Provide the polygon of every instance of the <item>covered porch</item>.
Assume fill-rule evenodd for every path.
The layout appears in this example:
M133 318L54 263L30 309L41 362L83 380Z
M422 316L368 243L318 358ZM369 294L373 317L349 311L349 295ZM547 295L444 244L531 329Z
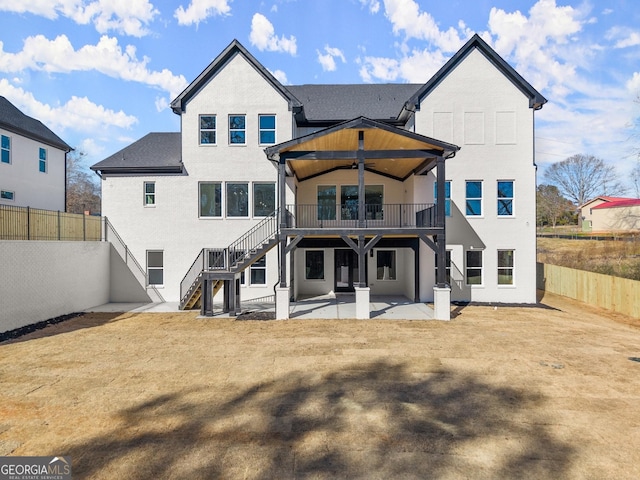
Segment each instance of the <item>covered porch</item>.
M445 160L454 156L459 147L380 122L362 117L265 149L267 156L278 168L278 192L280 211L278 240L280 252L279 285L276 289L276 316L280 319L289 318L291 291L288 257L297 247L311 240L339 239L355 253L358 265L366 265L367 257L381 240L393 238L412 238L427 245L437 256L437 276L434 291L435 318L449 320L450 288L446 281L445 268ZM435 169L436 182L435 201L428 202L396 197L387 203L373 178L381 178L400 185L412 177L424 175ZM371 316L370 288L367 284L367 268L359 268L353 286L355 293L355 317L365 319ZM317 179L331 178L343 179L339 194L336 186L316 187ZM293 186L295 202L287 204L287 190ZM419 272L420 266L417 262L414 269Z

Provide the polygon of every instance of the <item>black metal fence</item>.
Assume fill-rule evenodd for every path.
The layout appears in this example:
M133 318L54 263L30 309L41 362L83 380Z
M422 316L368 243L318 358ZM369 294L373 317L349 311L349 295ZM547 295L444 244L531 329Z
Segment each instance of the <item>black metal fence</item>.
M352 204L332 205L310 204L287 205L287 209L290 214L288 220L290 228L427 228L436 226L436 209L434 204L365 204L364 219L358 219L358 203Z

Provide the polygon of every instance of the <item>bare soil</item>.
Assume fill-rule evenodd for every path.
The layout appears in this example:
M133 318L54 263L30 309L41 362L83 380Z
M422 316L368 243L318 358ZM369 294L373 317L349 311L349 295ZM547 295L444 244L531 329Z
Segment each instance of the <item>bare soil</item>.
M351 320L251 321L197 318L195 313L157 314L86 314L0 345L0 455L71 455L74 479L322 478L377 479L431 478L640 479L640 361L640 321L593 308L549 294L537 308L468 306L455 308L452 322Z

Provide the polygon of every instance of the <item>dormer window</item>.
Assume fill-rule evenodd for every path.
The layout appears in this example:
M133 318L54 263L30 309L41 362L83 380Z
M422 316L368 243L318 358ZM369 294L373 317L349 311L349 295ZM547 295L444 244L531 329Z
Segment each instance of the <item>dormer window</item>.
M246 144L246 115L229 115L229 143L231 144L242 145Z

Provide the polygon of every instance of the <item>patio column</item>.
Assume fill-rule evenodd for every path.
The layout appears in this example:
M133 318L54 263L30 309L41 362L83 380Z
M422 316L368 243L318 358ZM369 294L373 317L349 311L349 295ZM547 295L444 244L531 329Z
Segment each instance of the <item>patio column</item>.
M287 226L286 191L286 158L282 155L279 160L278 169L279 216L278 222L279 224L278 232L280 253L279 258L280 262L279 269L279 285L275 288L276 314L276 319L283 320L289 318L289 288L287 284L287 268L286 263L287 253L286 249L287 243L287 237L282 232Z
M446 203L445 194L445 184L446 180L445 169L445 158L440 155L437 159L436 173L437 181L436 227L440 229L436 236L437 264L437 272L436 285L434 288L434 311L435 319L440 320L450 320L450 299L451 289L446 280L446 230L445 207Z
M365 163L364 140L364 131L358 131L358 138L359 141L358 146L357 156L358 166L358 228L364 228L366 216L365 209L365 193L364 170Z

